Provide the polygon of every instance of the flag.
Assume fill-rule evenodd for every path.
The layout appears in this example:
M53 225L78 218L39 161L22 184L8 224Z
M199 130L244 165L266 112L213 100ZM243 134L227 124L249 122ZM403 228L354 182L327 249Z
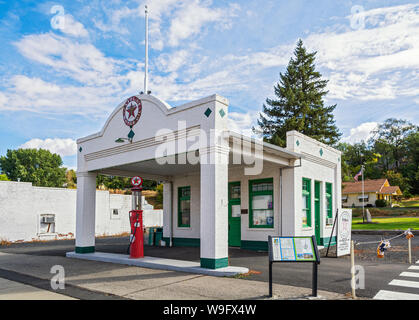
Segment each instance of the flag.
M363 169L361 166L361 170L354 176L354 180L357 181L358 181L358 178L361 174L362 176L362 169Z

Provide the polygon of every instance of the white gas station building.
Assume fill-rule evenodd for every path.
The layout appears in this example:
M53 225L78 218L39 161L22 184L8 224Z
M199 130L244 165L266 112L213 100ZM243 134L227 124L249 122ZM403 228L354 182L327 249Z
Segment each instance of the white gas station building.
M228 266L228 254L229 246L255 250L267 250L268 236L308 236L315 235L319 246L328 246L336 210L341 208L341 152L295 131L287 132L286 149L229 131L228 100L218 95L213 95L172 108L166 103L150 94L141 94L123 101L108 118L101 131L78 140L76 243L75 253L80 254L95 253L95 198L97 174L129 177L136 176L163 182L164 186L163 199L163 239L166 246L200 246L200 268L216 269Z

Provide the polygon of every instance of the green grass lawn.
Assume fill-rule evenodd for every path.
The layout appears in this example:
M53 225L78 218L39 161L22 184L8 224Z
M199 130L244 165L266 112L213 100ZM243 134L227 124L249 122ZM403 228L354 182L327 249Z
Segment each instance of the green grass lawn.
M408 201L402 201L401 204L402 207L419 207L419 200L413 200Z
M352 223L352 229L363 230L405 230L409 228L415 230L419 230L419 217L399 217L395 218L377 217L372 217L373 224L362 224L362 217L354 217Z

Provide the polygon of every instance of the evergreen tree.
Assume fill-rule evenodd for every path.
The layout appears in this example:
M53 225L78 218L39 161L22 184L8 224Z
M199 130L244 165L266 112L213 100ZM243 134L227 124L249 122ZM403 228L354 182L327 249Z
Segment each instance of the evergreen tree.
M335 145L339 139L341 134L335 124L333 113L336 105L328 106L324 107L323 97L329 92L325 90L328 80L322 80L319 72L315 71L315 65L314 63L316 52L308 53L305 48L301 39L300 39L294 52L294 57L290 59L285 74L280 73L280 80L274 87L274 92L277 99L266 99L266 104L263 105L263 114L260 114L260 118L258 124L265 141L285 147L286 141L286 131L295 130L329 145ZM253 131L258 131L255 127Z

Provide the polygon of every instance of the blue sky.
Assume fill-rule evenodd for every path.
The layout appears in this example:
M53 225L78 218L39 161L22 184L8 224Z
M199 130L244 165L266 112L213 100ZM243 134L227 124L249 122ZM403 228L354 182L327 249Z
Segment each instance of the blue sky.
M317 68L329 82L326 104L336 104L335 117L344 141L353 142L367 138L371 130L380 122L390 117L403 118L419 125L419 4L415 1L336 1L316 0L272 1L248 0L244 1L149 0L150 77L149 86L152 93L174 106L215 93L225 96L230 100L231 129L247 133L255 123L266 97L272 97L274 84L278 81L279 73L284 71L299 37L310 51L317 51ZM143 89L144 45L144 1L0 1L0 156L8 150L20 147L42 147L61 154L66 166L76 168L76 139L98 131L114 108L124 99Z

